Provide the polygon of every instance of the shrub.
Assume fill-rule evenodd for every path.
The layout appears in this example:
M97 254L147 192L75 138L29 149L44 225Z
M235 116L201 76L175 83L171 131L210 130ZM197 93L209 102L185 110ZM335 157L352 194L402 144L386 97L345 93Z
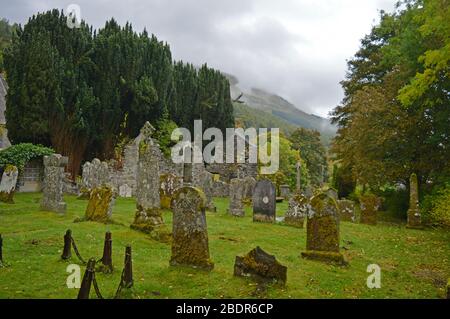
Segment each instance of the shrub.
M425 196L421 206L423 215L423 218L425 222L432 225L439 226L450 227L450 181L443 186L435 187L430 195Z
M53 154L54 150L50 148L40 145L36 145L29 143L20 143L12 146L4 150L0 151L0 169L2 169L8 165L12 165L17 166L19 170L23 169L26 163L33 159Z

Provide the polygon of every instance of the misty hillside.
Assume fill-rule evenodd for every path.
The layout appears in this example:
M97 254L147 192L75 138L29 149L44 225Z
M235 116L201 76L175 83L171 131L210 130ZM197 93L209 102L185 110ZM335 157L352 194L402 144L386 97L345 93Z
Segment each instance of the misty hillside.
M299 109L288 101L278 95L270 93L260 89L252 88L249 92L244 90L239 87L237 78L232 75L226 74L230 82L231 97L236 100L242 92L243 96L239 99L243 102L238 109L235 102L235 110L236 120L239 121L241 114L254 114L255 117L265 117L265 122L275 123L280 125L284 123L287 127L281 131L289 131L296 126L319 131L323 137L324 142L328 142L335 134L336 128L332 125L328 119L315 115L307 113ZM256 115L250 111L246 112L245 107L262 111L268 113L268 118L261 114Z

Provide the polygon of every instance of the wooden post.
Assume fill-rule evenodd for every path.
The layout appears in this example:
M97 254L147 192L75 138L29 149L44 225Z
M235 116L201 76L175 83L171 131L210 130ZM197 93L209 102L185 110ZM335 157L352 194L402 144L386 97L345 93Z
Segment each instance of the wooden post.
M91 258L88 262L85 273L84 274L81 285L78 295L78 299L89 299L89 297L90 291L94 276L95 270L95 266L96 262L94 258Z
M67 260L71 258L71 252L72 242L71 229L67 230L65 235L64 236L64 245L63 252L61 256L61 257L63 260Z
M112 235L109 231L105 233L105 238L104 245L103 256L101 260L103 265L103 272L106 273L110 273L113 271L112 256Z
M125 288L131 288L133 285L132 261L132 250L130 245L128 245L125 250L124 271L124 273L123 284Z

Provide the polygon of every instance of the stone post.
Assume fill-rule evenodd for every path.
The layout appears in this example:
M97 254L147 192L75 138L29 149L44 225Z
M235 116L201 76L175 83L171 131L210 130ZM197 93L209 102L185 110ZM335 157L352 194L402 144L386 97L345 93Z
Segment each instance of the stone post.
M410 199L409 208L407 214L407 228L420 229L422 228L421 215L419 207L418 186L418 181L417 176L414 172L410 177Z
M41 209L44 210L51 211L63 214L66 212L66 204L63 199L63 190L64 172L64 168L68 163L68 157L65 157L58 154L54 154L52 155L44 157L44 170L43 193L43 197L41 203Z

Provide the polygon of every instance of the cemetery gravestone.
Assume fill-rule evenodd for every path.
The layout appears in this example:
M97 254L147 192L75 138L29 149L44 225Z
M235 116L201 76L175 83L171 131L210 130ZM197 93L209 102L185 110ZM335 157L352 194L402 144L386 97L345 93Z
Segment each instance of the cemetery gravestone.
M173 203L173 229L172 252L170 263L173 266L181 265L190 266L207 270L213 270L214 264L210 259L206 218L205 211L206 201L206 197L200 189L190 186L186 186L177 190Z
M361 213L360 218L360 223L362 224L375 225L377 224L377 213L379 206L379 201L377 197L375 195L371 194L365 194L367 195L362 195L359 200L360 202Z
M58 154L54 154L49 156L44 156L44 170L43 193L43 197L41 203L41 209L44 210L53 211L59 213L66 213L66 204L63 200L63 190L64 172L64 168L68 163L68 158L62 156Z
M301 253L302 257L310 259L337 263L338 264L346 264L344 257L340 252L340 239L339 226L338 207L336 201L326 193L319 193L312 198L310 204L310 210L308 214L307 225L307 242L306 251Z
M162 174L160 177L160 194L161 208L170 209L171 207L171 203L176 190L180 187L182 186L182 179L174 174Z
M6 165L5 169L2 176L0 183L0 202L9 203L14 203L13 199L16 187L18 176L18 170L16 166L10 165Z
M407 227L415 229L422 229L421 215L419 207L418 184L417 175L413 173L410 177L410 199L409 208L407 214Z
M282 198L287 199L290 197L290 190L289 185L281 185L280 188L280 197L284 197Z
M132 196L132 189L128 184L124 184L119 187L119 196L125 198L131 198Z
M356 222L355 204L353 201L349 200L338 200L337 203L338 203L339 211L339 216L341 221L345 221Z
M112 215L112 211L115 201L116 195L111 187L104 186L92 189L90 193L90 198L86 209L85 216L85 220L92 221L101 222L105 223L111 220Z
M232 179L229 186L230 200L229 208L228 211L231 215L239 217L241 217L245 216L243 200L244 200L244 181L240 179Z
M288 205L288 209L285 215L284 220L285 224L299 228L303 228L305 218L308 214L308 207L309 203L308 198L301 194L297 193L292 196L289 201Z
M273 184L270 180L261 180L256 183L255 187L252 200L253 204L253 222L267 222L271 223L275 222L276 214L276 195L275 188Z
M256 184L256 180L254 177L248 176L246 177L245 176L243 180L244 190L243 189L244 194L243 196L244 196L243 200L245 204L251 204L253 193Z

